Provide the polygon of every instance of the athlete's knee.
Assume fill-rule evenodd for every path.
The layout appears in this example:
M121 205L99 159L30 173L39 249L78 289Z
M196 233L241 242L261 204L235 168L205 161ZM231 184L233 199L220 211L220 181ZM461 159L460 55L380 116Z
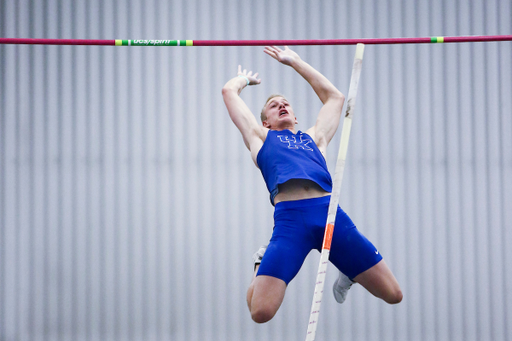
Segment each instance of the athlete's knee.
M254 322L259 323L265 323L269 321L273 318L276 313L276 311L275 310L268 307L252 307L251 312L251 316Z
M249 307L252 319L258 323L263 323L267 322L273 318L280 306L283 300L286 288L286 283L282 280L274 277L262 275L255 278L253 284L253 289Z
M389 292L384 298L385 301L390 304L397 304L401 302L403 298L403 294L400 288L397 288L392 291Z

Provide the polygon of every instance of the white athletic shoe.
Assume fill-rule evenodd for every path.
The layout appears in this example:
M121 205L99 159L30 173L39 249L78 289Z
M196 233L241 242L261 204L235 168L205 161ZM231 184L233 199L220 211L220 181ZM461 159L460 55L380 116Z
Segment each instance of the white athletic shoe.
M354 282L351 280L344 274L343 274L340 270L338 279L334 282L333 289L333 293L336 300L340 304L344 302L348 293L348 291Z
M258 250L253 256L254 266L255 267L260 264L266 250L267 246L268 245L262 245Z

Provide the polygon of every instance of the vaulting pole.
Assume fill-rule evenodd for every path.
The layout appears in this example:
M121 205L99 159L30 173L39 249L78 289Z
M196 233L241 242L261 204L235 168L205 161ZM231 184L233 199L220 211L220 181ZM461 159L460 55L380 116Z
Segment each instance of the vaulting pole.
M310 316L307 332L306 341L314 341L317 327L325 280L333 232L335 227L334 225L338 206L344 169L352 123L352 118L356 102L356 98L361 69L364 50L364 44L357 44L347 100L347 109L343 124L339 149L329 206L320 260L315 287L314 294Z

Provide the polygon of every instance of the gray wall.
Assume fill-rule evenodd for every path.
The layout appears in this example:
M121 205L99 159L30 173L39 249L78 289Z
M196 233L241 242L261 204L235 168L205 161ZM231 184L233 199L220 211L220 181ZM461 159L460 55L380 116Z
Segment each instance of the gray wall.
M303 131L313 124L321 103L307 84L296 73L265 55L262 47L150 47L20 46L0 46L0 340L304 340L319 257L314 251L289 287L282 307L273 321L261 326L252 322L246 308L245 293L252 276L252 253L269 239L272 229L272 210L264 183L228 116L221 97L221 86L236 73L238 64L260 72L263 84L244 90L242 97L257 114L268 94L281 91L291 100ZM357 285L341 307L334 302L330 288L336 276L335 267L329 267L317 340L512 340L512 67L512 42L451 44L366 46L357 104L340 204L379 249L401 284L405 300L394 307L376 299ZM228 1L224 0L140 1L25 1L0 0L0 37L121 39L310 39L512 34L512 8L510 0L440 1ZM342 92L347 93L355 46L295 47L303 58L326 75ZM341 128L329 149L328 164L334 170Z

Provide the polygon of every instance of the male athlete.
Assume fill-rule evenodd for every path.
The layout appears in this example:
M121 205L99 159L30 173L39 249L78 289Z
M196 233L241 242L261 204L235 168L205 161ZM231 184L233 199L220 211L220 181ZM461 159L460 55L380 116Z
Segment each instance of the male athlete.
M275 226L268 247L260 249L256 255L254 276L247 293L247 303L253 320L259 324L271 320L282 303L288 283L295 277L311 249L321 250L332 184L325 160L326 149L337 129L345 98L328 79L300 58L298 54L287 47L283 50L274 46L265 48L264 52L283 64L291 67L301 75L311 86L323 104L314 126L304 132L296 131L295 126L298 122L290 104L282 95L271 95L265 104L261 113L262 126L258 124L256 118L239 95L246 86L261 84L257 73L248 72L239 66L237 76L228 81L222 89L223 98L231 119L240 131L255 164L261 171L270 193L271 202L275 207L274 218ZM340 275L333 288L336 300L342 303L351 284L355 282L361 284L372 294L391 304L398 303L402 300L402 293L397 281L377 250L357 229L346 213L338 207L329 260L340 270Z

